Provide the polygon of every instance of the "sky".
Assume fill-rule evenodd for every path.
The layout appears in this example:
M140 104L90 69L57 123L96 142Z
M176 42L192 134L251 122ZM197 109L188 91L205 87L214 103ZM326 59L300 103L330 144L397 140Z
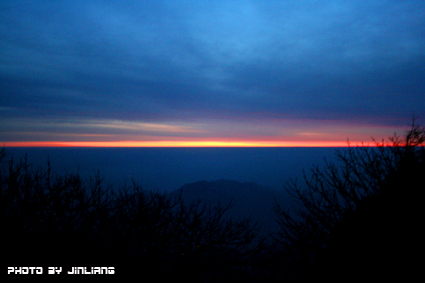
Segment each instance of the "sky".
M283 1L226 1L222 0L206 1L24 0L2 0L0 4L0 143L6 146L336 146L354 142L371 142L371 137L381 139L407 130L414 114L420 124L425 118L425 0L315 1L311 0Z

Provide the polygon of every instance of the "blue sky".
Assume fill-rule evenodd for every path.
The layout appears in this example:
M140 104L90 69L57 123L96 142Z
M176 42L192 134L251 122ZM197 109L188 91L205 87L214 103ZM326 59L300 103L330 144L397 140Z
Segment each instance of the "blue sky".
M0 142L55 141L166 141L238 140L289 141L370 141L371 136L384 137L403 130L411 123L412 115L419 116L420 123L425 116L425 1L220 1L166 1L50 0L3 0L0 5Z

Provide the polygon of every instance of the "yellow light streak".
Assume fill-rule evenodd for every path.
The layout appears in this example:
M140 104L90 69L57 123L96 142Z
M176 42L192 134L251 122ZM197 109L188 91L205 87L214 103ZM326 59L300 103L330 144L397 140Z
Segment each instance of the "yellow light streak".
M207 140L205 141L37 141L15 142L3 142L3 147L347 147L348 145L346 141L342 142L343 141L219 141L221 140L213 141ZM361 145L361 142L350 142L351 145Z

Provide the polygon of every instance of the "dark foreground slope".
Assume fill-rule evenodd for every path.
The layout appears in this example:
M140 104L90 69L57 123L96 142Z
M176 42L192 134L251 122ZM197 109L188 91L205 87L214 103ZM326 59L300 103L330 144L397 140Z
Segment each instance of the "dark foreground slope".
M425 128L412 125L411 130L403 137L395 135L387 142L377 143L375 147L351 147L345 152L336 152L339 164L329 163L323 168L313 167L311 177L307 178L304 186L290 183L289 192L304 205L296 213L297 218L292 217L284 210L277 210L278 218L282 224L279 236L284 249L282 255L288 254L289 264L287 270L293 279L299 282L320 281L333 282L350 281L386 281L409 282L422 276L421 262L420 258L424 251L423 238L423 199L425 163Z
M319 261L318 270L323 278L336 282L343 278L348 276L352 279L362 280L366 278L375 281L394 279L404 281L422 276L422 256L424 251L423 236L423 226L424 208L422 193L425 188L423 177L425 170L425 162L413 162L399 169L389 177L386 183L377 194L365 197L354 211L348 212L331 233L328 245Z

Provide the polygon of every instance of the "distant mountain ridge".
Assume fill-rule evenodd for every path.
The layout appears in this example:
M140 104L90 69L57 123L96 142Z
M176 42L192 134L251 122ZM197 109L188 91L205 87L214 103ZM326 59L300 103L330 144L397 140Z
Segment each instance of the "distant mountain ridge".
M182 187L171 193L171 196L176 196L181 193L184 201L189 202L195 201L200 199L210 203L213 205L220 204L224 206L228 204L232 201L234 205L227 213L227 216L235 218L244 217L250 217L254 220L258 220L262 225L260 233L266 235L268 230L275 231L278 227L275 221L276 217L273 211L274 198L282 205L288 205L288 198L286 193L278 191L268 187L262 186L253 182L241 182L223 179L215 181L200 181L183 185Z

